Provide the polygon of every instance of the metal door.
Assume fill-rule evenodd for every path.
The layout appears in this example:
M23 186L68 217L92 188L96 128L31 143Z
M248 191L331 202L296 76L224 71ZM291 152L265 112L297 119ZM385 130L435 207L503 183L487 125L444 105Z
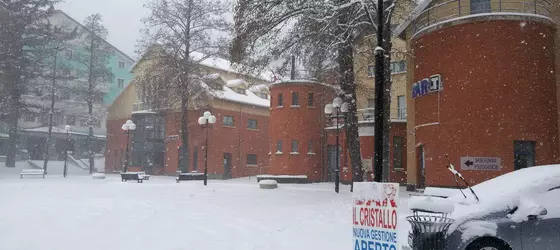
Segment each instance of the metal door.
M418 187L420 188L424 188L425 186L425 160L424 149L424 145L420 145L417 149L417 160L418 160L417 164L419 173L418 174L419 179L418 180Z
M327 177L327 181L330 182L334 182L335 180L335 172L337 165L336 160L337 154L336 145L328 145L327 150ZM339 158L339 165L340 163L340 156Z

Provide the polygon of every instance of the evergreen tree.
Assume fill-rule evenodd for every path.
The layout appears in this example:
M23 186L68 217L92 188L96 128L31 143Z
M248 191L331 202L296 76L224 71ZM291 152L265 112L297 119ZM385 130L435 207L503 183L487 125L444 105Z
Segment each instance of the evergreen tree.
M3 114L0 118L8 124L9 139L7 145L7 159L5 163L7 167L15 167L15 160L18 137L18 121L24 106L21 100L21 96L31 89L32 81L42 74L44 67L44 59L47 53L45 48L50 30L45 20L55 12L53 6L59 1L53 0L1 0L0 5L0 88L4 94L0 96L2 100Z

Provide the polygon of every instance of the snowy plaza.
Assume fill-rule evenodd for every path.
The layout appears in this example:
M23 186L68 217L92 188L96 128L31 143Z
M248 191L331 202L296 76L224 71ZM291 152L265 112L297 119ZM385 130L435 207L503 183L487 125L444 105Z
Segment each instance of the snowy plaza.
M119 175L109 175L103 180L94 180L84 172L71 168L65 180L55 167L50 167L50 173L45 178L27 177L20 179L19 168L12 169L0 168L0 197L2 204L0 211L0 231L3 236L0 242L0 249L42 249L46 250L87 249L233 249L348 249L352 247L352 198L348 186L342 186L340 195L333 192L333 183L307 184L282 184L276 190L260 190L254 177L228 180L210 180L208 186L204 187L201 181L175 182L174 177L153 176L150 180L143 183L121 181Z

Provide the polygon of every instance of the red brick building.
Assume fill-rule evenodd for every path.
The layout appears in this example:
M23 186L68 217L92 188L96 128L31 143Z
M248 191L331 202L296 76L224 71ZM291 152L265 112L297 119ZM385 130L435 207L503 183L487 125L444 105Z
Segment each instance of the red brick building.
M454 186L455 182L447 170L446 154L470 183L474 184L517 169L539 165L559 163L559 120L558 112L560 79L556 77L560 67L555 62L555 38L558 46L557 24L552 21L551 6L545 2L537 7L527 8L522 1L513 1L506 11L499 4L469 5L468 1L458 1L459 6L464 3L465 8L451 16L439 15L450 11L448 4L435 0L421 4L409 21L396 30L399 36L407 40L410 53L408 63L408 90L411 95L407 102L408 110L408 183L412 186Z
M306 175L310 181L327 181L328 175L325 160L326 139L325 134L326 118L323 112L324 106L336 95L333 87L316 82L300 80L291 80L272 84L269 88L271 95L270 120L270 135L271 149L269 174L276 175Z
M107 127L108 128L105 166L106 172L121 171L125 161L127 137L121 127L130 118L138 126L130 137L130 171L141 170L154 174L173 175L179 168L179 151L182 144L180 133L180 119L188 119L189 145L188 143L189 158L188 171L203 172L206 134L197 121L204 111L210 111L218 120L208 131L208 172L211 177L220 178L231 178L266 173L269 157L269 94L266 81L237 73L222 67L226 62L214 62L221 59L211 59L204 65L209 74L215 75L207 85L216 89L206 108L197 110L193 108L189 112L187 118L181 118L178 107L154 110L144 106L137 93L135 84L130 84L109 108Z
M270 137L272 152L270 159L270 168L268 173L274 175L306 175L309 181L334 181L336 165L336 126L333 125L336 120L330 119L324 113L325 104L331 103L335 96L334 88L330 86L311 81L293 80L272 84L270 88L271 98L270 119ZM393 120L390 135L390 144L394 146L390 151L391 166L389 170L388 180L405 184L406 180L406 120ZM367 178L372 181L373 138L373 121L370 116L365 117L360 114L359 131L362 158ZM343 119L341 119L339 133L339 158L340 178L342 183L350 183L352 179L352 167L348 153Z

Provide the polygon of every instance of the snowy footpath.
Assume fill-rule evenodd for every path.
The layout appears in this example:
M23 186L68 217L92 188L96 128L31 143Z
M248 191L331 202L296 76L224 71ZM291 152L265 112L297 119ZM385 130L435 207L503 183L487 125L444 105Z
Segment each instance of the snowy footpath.
M253 249L286 250L331 249L335 250L352 249L352 198L348 186L341 186L341 194L334 193L332 183L307 184L280 184L278 189L260 190L255 179L244 178L224 181L210 179L207 188L199 181L175 182L174 177L163 177L155 176L143 183L129 182L124 184L117 175L109 175L105 180L95 180L86 175L70 175L65 179L59 174L50 174L44 179L31 177L20 180L17 169L6 171L2 163L0 173L0 249L21 250L129 249L134 250L154 249L163 250L194 249ZM408 194L403 192L400 206L403 210L399 223L407 229L405 218ZM403 243L407 241L403 232L399 237Z

